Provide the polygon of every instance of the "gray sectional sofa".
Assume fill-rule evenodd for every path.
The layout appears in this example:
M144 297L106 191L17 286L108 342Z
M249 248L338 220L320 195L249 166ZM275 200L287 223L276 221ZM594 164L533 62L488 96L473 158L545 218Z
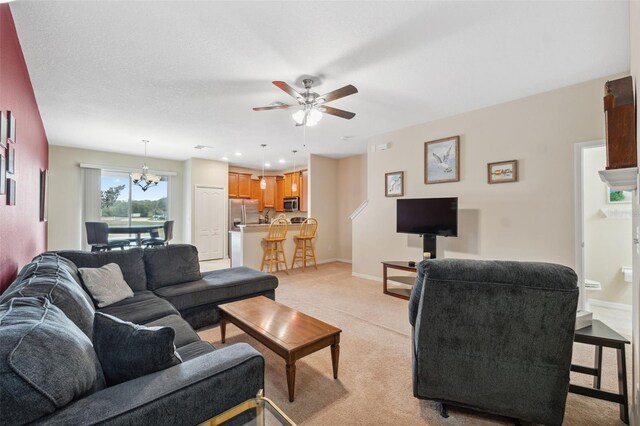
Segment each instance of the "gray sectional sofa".
M264 386L264 358L248 344L237 344L218 349L200 339L193 329L219 321L218 305L230 301L260 295L274 298L278 278L247 268L234 268L200 274L196 248L188 245L173 245L143 249L96 253L69 251L42 253L22 269L14 282L0 297L0 424L23 424L27 423L77 425L98 424L185 425L198 424L252 397ZM142 326L127 325L137 329L170 331L174 337L176 365L112 385L105 380L98 348L92 344L96 311ZM133 292L133 296L99 309L84 287L78 268L98 268L110 263L119 264L124 279ZM136 347L113 348L135 359Z

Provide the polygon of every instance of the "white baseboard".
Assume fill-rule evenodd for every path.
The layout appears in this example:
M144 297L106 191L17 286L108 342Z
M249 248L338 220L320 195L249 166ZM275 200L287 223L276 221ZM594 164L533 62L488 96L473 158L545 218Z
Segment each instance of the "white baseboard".
M632 312L632 305L628 304L619 303L599 300L597 299L588 299L588 304L591 306L595 306L609 309L625 311Z
M382 278L381 277L373 276L365 274L358 273L354 272L352 272L352 276L359 278L370 280L378 282L382 282Z
M336 259L336 261L344 263L352 264L352 260L350 259L343 259L340 258Z

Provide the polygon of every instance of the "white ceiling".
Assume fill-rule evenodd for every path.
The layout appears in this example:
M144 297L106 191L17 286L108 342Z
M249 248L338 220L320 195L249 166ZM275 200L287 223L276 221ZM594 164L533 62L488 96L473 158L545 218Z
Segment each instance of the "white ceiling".
M233 165L261 168L262 160L261 143L268 144L265 154L273 169L285 168L276 161L282 157L291 162L293 148L298 150L297 162L304 162L308 152L337 158L365 152L369 136L629 70L628 2L481 2L355 2L333 1L183 2L85 1L31 2L20 0L10 5L50 144L135 154L143 154L141 139L150 139L149 156L182 160L192 157L220 160L225 155ZM315 90L321 94L352 83L360 92L329 104L358 114L350 121L327 115L316 127L307 128L307 146L303 147L303 130L294 126L290 110L255 112L250 108L278 101L289 103L294 100L271 84L272 79L299 85L301 75L320 76L322 84ZM205 153L192 148L199 144L214 147Z

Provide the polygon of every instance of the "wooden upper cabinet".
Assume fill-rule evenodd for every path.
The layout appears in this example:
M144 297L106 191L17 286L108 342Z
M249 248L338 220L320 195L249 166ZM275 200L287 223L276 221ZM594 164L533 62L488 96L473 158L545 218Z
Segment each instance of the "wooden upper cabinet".
M285 179L279 177L279 178L276 179L276 203L275 207L276 211L280 212L284 211L284 203L283 201L285 189Z
M275 208L276 204L276 176L265 176L266 184L266 188L263 192L263 208Z
M309 195L308 186L308 170L303 170L300 174L300 179L299 190L300 194L299 205L299 210L303 212L308 212L308 199Z
M291 196L294 197L299 197L300 195L300 189L301 185L300 178L301 172L291 173ZM295 189L294 186L294 182L295 184Z
M291 174L287 173L284 178L284 197L290 197L292 196L291 185L292 181L291 176Z
M230 198L234 198L238 197L238 175L237 173L229 172L228 177L228 195Z
M251 174L232 172L228 172L228 193L230 198L251 198Z
M258 179L251 179L251 199L258 199L259 201L259 211L263 211L263 202L262 191L260 187L260 180Z
M251 198L251 174L238 174L238 197L243 198Z

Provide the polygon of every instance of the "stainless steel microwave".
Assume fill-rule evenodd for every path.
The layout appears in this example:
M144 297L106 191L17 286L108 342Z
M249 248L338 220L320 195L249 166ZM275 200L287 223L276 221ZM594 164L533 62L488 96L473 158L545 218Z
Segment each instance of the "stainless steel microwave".
M284 211L290 212L294 212L299 210L299 197L287 197L283 199L284 203Z

